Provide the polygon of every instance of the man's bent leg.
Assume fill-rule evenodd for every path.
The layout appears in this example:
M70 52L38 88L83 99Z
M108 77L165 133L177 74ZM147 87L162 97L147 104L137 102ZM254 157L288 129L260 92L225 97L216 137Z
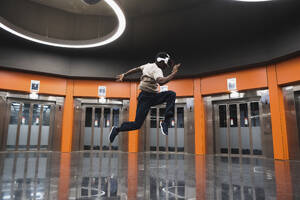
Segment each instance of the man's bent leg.
M133 122L123 122L120 127L113 127L110 132L109 137L110 142L112 143L117 135L122 131L129 131L139 129L142 125L147 115L150 108L150 104L147 102L150 102L151 99L144 97L142 92L139 97L136 114L135 121Z
M150 107L147 102L145 102L141 100L139 100L136 113L135 121L131 122L123 122L122 124L118 129L119 132L124 131L128 131L135 130L139 129L142 125L149 111Z
M170 120L174 115L175 102L176 98L176 93L172 91L164 91L166 92L161 92L157 94L156 93L155 99L151 105L152 106L158 105L163 103L166 102L165 118L164 122L165 121L169 126Z

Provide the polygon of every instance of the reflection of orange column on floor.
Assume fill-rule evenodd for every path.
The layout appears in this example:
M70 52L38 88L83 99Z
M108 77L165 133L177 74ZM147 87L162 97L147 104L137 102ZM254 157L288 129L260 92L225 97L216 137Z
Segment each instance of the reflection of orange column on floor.
M274 158L284 160L289 159L288 144L288 139L286 125L286 121L284 109L284 101L282 91L282 89L278 86L277 81L276 69L275 66L267 66L268 84L270 100L271 121L272 123L273 146L274 152Z
M292 200L293 198L292 179L290 169L290 163L286 161L281 161L275 160L274 162L275 174L276 182L276 186L277 200Z
M129 121L134 121L135 119L137 103L137 83L133 83L135 82L131 83L130 101L129 110ZM136 131L131 131L127 134L129 134L128 141L128 151L131 152L138 152L138 130L134 130Z
M206 152L206 147L205 118L205 114L203 98L202 98L200 86L200 78L196 79L194 79L194 113L195 133L195 154L199 154L204 155Z
M61 154L60 165L59 181L58 186L58 199L61 200L67 200L69 196L69 192L70 174L71 154L69 153L63 153Z
M196 199L199 200L205 200L206 196L205 197L206 191L206 160L205 156L201 155L195 155L195 170L196 188Z
M128 199L136 199L137 195L138 179L138 153L128 153Z
M61 151L64 152L71 152L72 140L73 121L74 109L73 102L74 104L73 95L73 89L74 87L73 80L68 80L67 83L66 95L64 105L63 115L62 126L62 132L61 147Z

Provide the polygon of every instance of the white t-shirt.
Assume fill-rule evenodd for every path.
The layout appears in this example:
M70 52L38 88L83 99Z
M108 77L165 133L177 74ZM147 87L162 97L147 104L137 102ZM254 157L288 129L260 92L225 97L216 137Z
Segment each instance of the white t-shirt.
M150 63L140 66L140 68L142 71L141 81L139 87L140 90L148 92L155 92L155 93L159 92L158 87L158 83L156 82L157 78L163 77L163 73L161 69L154 63Z

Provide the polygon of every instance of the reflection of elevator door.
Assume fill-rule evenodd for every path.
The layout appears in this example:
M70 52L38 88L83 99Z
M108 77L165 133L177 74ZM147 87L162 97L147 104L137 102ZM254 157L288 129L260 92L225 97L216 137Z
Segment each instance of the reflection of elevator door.
M261 116L261 104L258 102L241 102L237 103L233 103L227 104L228 103L214 105L215 143L215 153L228 154L261 155L263 154L262 149L262 139Z
M118 136L111 145L108 138L110 130L112 126L119 126L120 107L116 106L105 106L91 105L89 106L87 105L83 107L84 111L83 135L83 150L118 150L119 146Z
M150 126L149 135L150 143L149 141L150 151L162 151L179 152L183 152L184 150L184 106L182 106L176 105L175 110L174 116L170 121L168 132L168 136L165 136L161 134L160 126L160 122L164 120L165 109L164 105L163 107L158 106L156 107L152 107L150 111Z
M47 150L52 140L51 134L53 130L53 123L54 119L55 107L54 103L40 102L28 102L17 100L9 100L8 105L10 109L8 111L8 120L6 140L6 150Z

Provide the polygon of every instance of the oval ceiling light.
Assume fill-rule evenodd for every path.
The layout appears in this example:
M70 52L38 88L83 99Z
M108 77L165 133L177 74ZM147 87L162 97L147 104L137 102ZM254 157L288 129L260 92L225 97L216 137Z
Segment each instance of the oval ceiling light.
M118 27L111 33L104 37L100 39L85 40L77 41L73 41L57 39L45 37L39 35L34 33L30 33L27 31L13 25L6 20L4 18L0 17L0 28L1 28L19 37L38 43L51 46L67 48L90 48L102 46L110 43L114 41L120 37L123 33L125 31L126 23L125 15L117 3L113 0L104 0L112 9L115 13L117 15L118 21Z

